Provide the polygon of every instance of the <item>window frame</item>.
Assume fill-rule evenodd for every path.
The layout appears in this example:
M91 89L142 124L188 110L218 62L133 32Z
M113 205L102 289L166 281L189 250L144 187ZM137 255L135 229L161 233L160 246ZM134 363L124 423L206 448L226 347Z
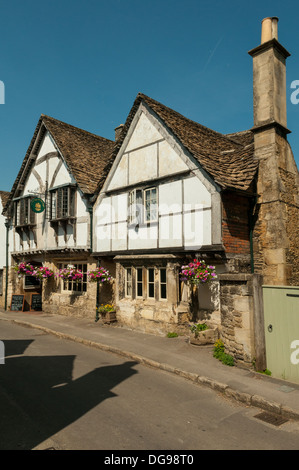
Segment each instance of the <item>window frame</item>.
M131 267L125 267L125 297L128 298L132 298L133 294L133 268ZM132 293L128 294L128 285L130 285L130 288L131 292ZM128 279L128 272L130 269L130 275L131 277L129 281Z
M128 192L128 225L134 225L147 224L158 222L158 186L152 186L145 188L141 189L136 188ZM149 208L150 209L146 208L147 196L148 192L150 194L149 201ZM151 193L155 189L155 199L152 200ZM151 215L155 210L156 214L155 218L151 218ZM150 217L147 221L148 213ZM155 209L152 208L155 204Z
M167 301L167 268L165 267L160 267L159 270L159 300L163 301ZM162 285L165 285L165 289L166 295L165 297L162 297L162 288L161 290ZM162 282L161 278L161 274L162 270L165 271L165 281Z
M144 218L144 222L147 224L158 221L158 189L156 186L144 189L143 194ZM150 207L155 204L156 208L155 209L156 213L156 217L151 219L151 214L154 210ZM150 205L149 212L146 206L147 198L146 196L148 192L150 194L149 203ZM154 189L155 191L155 202L153 205L152 202L151 193ZM149 213L150 217L148 220L147 218L147 213L148 215Z
M135 274L136 280L135 278L136 288L136 293L135 295L136 299L143 299L144 295L144 288L143 284L144 276L144 272L143 267L139 267L141 266L135 268ZM141 284L142 294L140 295L142 296L138 295L138 284ZM138 272L141 271L141 282L138 278Z
M32 226L36 225L36 216L35 212L31 208L31 201L35 198L31 195L27 195L14 200L14 223L15 227L21 227Z
M72 184L69 184L49 189L50 195L50 221L54 222L56 221L63 220L72 219L76 218L76 186Z
M155 299L156 289L155 280L156 268L154 267L147 267L147 298L150 299ZM150 280L150 271L154 272L153 273L153 280ZM153 295L150 295L150 286L152 286L153 290Z
M65 279L60 279L61 281L61 291L63 292L67 292L81 294L88 291L87 290L88 281L87 278L88 264L85 262L79 261L75 261L77 262L59 263L58 265L58 269L68 268L66 267L71 264L73 266L77 269L81 269L83 273L83 279L76 282L72 281L73 280L67 281L63 280ZM77 287L82 286L81 290ZM74 285L77 288L73 289ZM84 270L83 267L87 267ZM82 269L79 267L82 266Z

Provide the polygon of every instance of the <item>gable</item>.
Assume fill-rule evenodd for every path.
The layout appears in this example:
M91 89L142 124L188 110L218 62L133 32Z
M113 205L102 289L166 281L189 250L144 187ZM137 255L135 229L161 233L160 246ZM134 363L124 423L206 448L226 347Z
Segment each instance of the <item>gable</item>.
M38 149L36 159L32 166L24 184L23 196L24 195L32 194L32 192L38 192L42 193L46 190L46 182L49 190L53 187L76 182L70 174L64 161L57 151L55 144L49 132L46 132Z
M115 161L110 174L107 180L106 190L108 191L131 185L132 185L179 173L188 171L189 167L178 153L170 144L167 139L167 130L162 131L160 123L156 122L154 118L148 115L145 110L141 109L136 118L130 130L118 157Z

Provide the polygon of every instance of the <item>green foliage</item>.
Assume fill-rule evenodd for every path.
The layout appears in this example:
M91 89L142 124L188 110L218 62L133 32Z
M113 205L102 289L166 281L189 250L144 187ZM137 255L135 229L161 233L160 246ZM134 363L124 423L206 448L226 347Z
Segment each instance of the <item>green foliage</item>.
M197 334L202 331L204 331L208 329L208 327L206 323L198 323L190 325L190 329L193 334L194 332L195 337L199 335Z
M171 338L178 337L178 333L174 332L168 332L167 335L168 338Z
M223 342L219 339L214 345L214 349L213 356L219 360L224 364L230 366L234 366L234 358L230 355L225 353L225 350Z
M262 371L258 371L258 372L266 375L271 376L271 374L272 374L270 370L266 369Z

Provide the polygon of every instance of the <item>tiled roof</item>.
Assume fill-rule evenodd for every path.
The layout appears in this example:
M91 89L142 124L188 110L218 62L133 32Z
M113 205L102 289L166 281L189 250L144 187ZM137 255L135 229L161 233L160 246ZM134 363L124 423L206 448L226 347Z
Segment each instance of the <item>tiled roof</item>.
M163 122L166 126L177 138L193 157L198 161L201 166L214 180L221 188L248 191L256 173L258 164L254 158L254 152L253 135L250 130L233 134L225 135L210 129L185 117L179 113L139 92L132 107L117 143L114 152L115 157L123 141L141 102L145 103Z
M101 175L110 159L111 154L115 145L115 142L104 138L45 115L41 115L20 169L5 206L17 195L16 192L20 183L24 183L31 169L34 164L34 160L29 160L30 155L42 125L50 132L69 169L83 193L91 195L94 193Z
M0 191L0 196L2 204L2 207L6 207L5 206L9 198L10 194L10 192L2 191Z
M89 194L93 194L97 186L99 180L108 162L115 145L115 142L62 122L48 116L42 115L43 122L53 137L71 172L83 193Z

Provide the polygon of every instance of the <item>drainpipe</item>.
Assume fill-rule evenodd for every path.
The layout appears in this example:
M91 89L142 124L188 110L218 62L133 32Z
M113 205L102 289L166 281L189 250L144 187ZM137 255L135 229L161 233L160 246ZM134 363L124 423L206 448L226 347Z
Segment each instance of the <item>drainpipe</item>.
M93 250L93 206L91 205L88 206L88 210L90 217L90 254L92 254ZM96 323L99 319L98 309L99 305L99 283L97 280L96 289L96 312L95 321ZM99 261L97 261L97 266L99 266Z
M7 304L8 288L8 269L9 251L9 232L10 222L8 218L6 220L5 218L6 236L6 273L5 292L5 305L4 307L6 312L7 308Z
M90 217L90 253L92 253L93 249L93 207L89 205L88 210Z
M96 314L95 321L96 323L99 319L99 317L98 308L100 304L99 301L99 293L100 291L99 280L97 280L96 287ZM100 262L98 258L97 263L97 267L99 267L100 266Z

